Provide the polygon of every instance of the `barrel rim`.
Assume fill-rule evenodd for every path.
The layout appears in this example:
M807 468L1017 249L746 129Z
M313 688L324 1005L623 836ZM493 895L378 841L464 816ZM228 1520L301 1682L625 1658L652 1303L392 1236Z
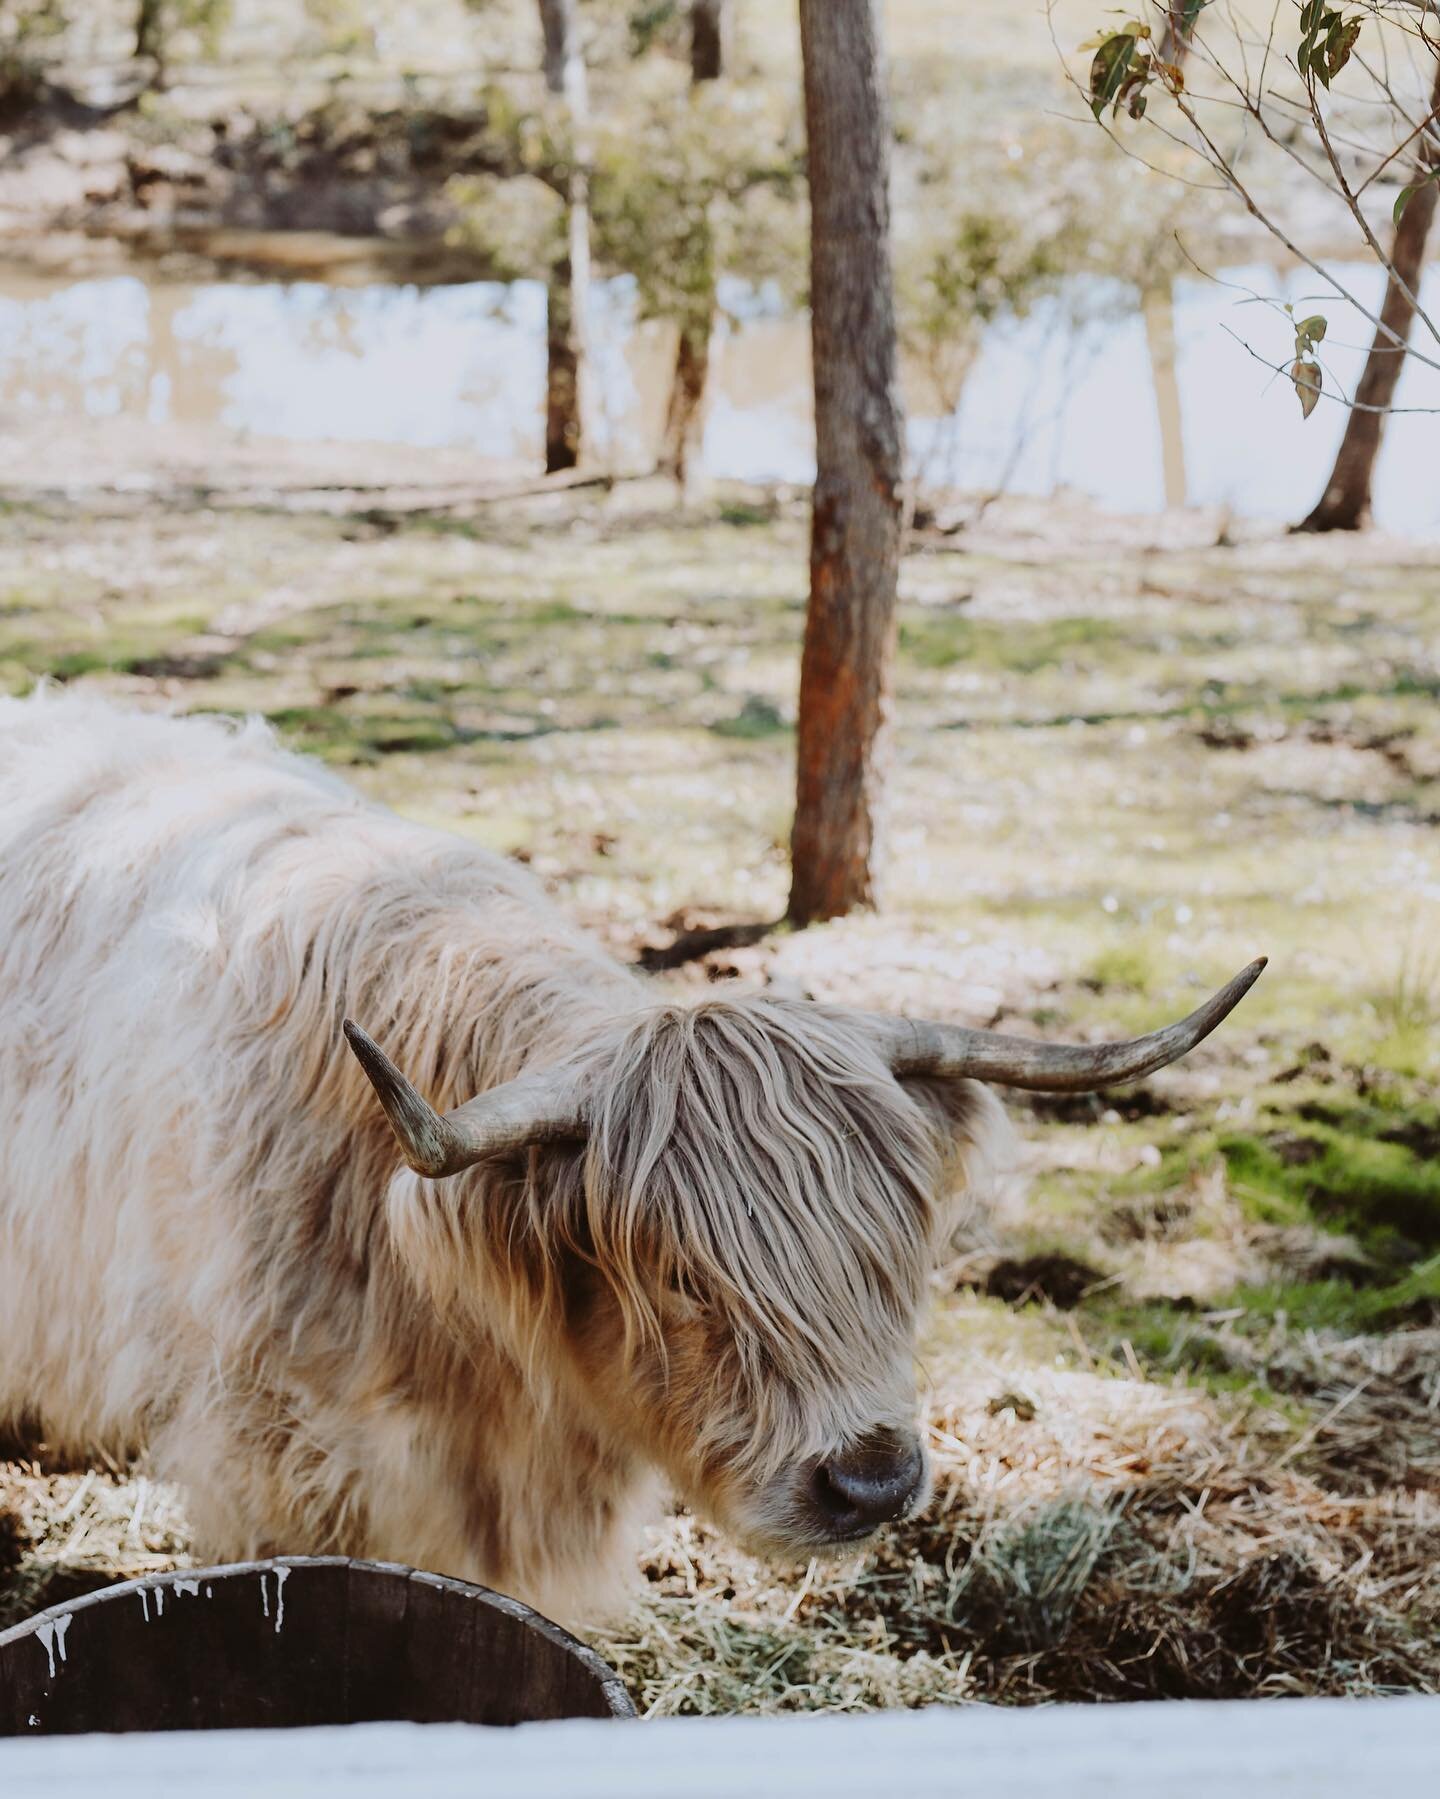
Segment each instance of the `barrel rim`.
M636 1719L637 1710L620 1676L597 1652L579 1638L522 1601L482 1585L401 1564L341 1556L308 1556L294 1555L199 1567L184 1566L117 1582L39 1612L0 1632L0 1652L59 1620L140 1593L272 1573L321 1568L344 1568L368 1576L412 1581L491 1607L526 1625L575 1658L594 1676L612 1718Z

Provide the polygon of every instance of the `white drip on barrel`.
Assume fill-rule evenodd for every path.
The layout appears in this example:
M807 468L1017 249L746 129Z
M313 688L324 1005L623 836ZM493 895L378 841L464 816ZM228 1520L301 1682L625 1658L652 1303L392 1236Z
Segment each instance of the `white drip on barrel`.
M58 1663L63 1665L66 1659L65 1638L71 1622L71 1615L65 1614L37 1626L36 1634L47 1655L50 1678L54 1678Z

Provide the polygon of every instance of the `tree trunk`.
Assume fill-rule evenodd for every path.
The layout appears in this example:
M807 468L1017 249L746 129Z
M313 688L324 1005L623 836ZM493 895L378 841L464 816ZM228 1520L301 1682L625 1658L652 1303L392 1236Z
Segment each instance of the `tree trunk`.
M811 584L800 679L797 787L789 916L797 925L836 916L876 902L896 630L896 595L903 526L903 453L889 231L889 125L881 47L880 0L799 0L811 211L811 304L817 462L811 533Z
M547 374L544 464L548 473L574 468L580 459L583 441L583 405L590 264L588 143L588 100L585 68L577 42L575 0L539 0L544 48L544 73L548 92L565 102L571 158L565 185L565 245L551 265L547 283Z
M1187 503L1188 485L1183 434L1183 410L1177 371L1172 289L1167 285L1144 295L1143 311L1161 439L1165 505L1169 509L1180 509Z
M154 79L157 84L163 79L165 42L164 17L165 0L139 0L134 53L137 60L153 62L154 68Z
M693 455L698 448L701 435L710 360L710 345L713 332L713 310L693 326L682 323L679 329L676 356L658 470L685 488L693 471Z
M1369 521L1374 476L1385 420L1399 381L1415 309L1404 288L1417 295L1423 275L1426 246L1440 197L1435 180L1426 180L1440 161L1440 152L1426 148L1411 179L1424 183L1410 198L1395 229L1391 253L1392 264L1377 330L1355 395L1333 470L1318 503L1297 529L1306 532L1359 529ZM1432 115L1440 109L1440 69L1438 65L1432 97Z
M729 58L731 17L730 0L691 0L691 68L693 83L720 79L725 73Z
M717 305L713 261L711 257L690 316L681 320L658 471L673 478L683 489L688 483L702 435ZM691 88L723 78L728 63L731 19L731 0L691 0Z

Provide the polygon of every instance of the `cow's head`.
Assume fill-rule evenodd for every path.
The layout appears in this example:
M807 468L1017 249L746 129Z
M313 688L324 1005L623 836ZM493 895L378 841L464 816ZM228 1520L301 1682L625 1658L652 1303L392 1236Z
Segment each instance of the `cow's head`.
M953 1200L980 1180L1003 1115L976 1078L1041 1091L1090 1091L1145 1075L1182 1056L1224 1018L1261 972L1258 961L1181 1024L1125 1044L1071 1047L764 996L647 1007L594 1034L562 1064L530 1071L442 1116L430 1107L361 1030L345 1027L414 1172L410 1203L432 1248L480 1235L487 1267L499 1262L590 1408L601 1434L666 1470L683 1494L754 1544L800 1553L858 1538L924 1503L928 1471L916 1423L914 1348L928 1273L953 1221ZM480 1164L491 1173L460 1214L453 1177Z

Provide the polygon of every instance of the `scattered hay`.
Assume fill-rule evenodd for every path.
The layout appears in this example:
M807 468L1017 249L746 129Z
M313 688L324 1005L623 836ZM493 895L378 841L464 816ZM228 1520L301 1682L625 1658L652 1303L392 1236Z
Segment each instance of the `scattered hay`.
M1180 1384L1168 1386L1098 1363L1056 1366L1006 1353L945 1367L931 1427L938 1491L926 1514L888 1533L865 1553L786 1568L753 1558L683 1511L652 1533L643 1562L646 1590L630 1614L597 1637L647 1715L861 1709L961 1703L1440 1690L1440 1331L1330 1342L1275 1343L1274 1375L1312 1402L1303 1422ZM188 1561L188 1539L176 1494L135 1469L47 1475L31 1462L0 1467L0 1625L104 1583ZM1235 1358L1264 1355L1266 1344L1215 1324Z
M114 1582L189 1563L188 1531L175 1489L148 1477L142 1470L99 1466L80 1472L51 1473L35 1460L0 1464L0 1629L39 1611ZM7 1569L5 1547L7 1538L14 1556Z
M646 1713L796 1712L955 1703L1440 1691L1440 1329L1344 1337L1256 1324L1243 1312L1196 1314L1185 1323L1239 1379L1265 1377L1265 1396L1212 1394L1178 1376L1167 1385L1124 1338L1113 1362L1093 1343L1099 1314L998 1310L991 1301L952 1299L932 1351L931 1442L937 1469L936 1497L927 1511L859 1554L785 1568L754 1558L684 1511L652 1533L643 1561L645 1590L628 1615L597 1636ZM189 1560L188 1536L177 1496L139 1468L54 1472L31 1460L0 1466L0 1625L99 1585ZM1006 1327L997 1350L978 1352L989 1316Z
M1412 1403L1407 1440L1422 1459L1391 1462L1374 1494L1346 1496L1325 1481L1328 1471L1395 1423L1393 1392L1379 1421L1365 1419L1365 1395L1306 1424L1095 1367L1065 1370L989 1360L946 1382L952 1398L934 1415L937 1497L925 1515L888 1533L864 1556L781 1571L746 1556L685 1513L654 1535L645 1563L649 1595L602 1643L649 1715L958 1703L1440 1691L1440 1432L1432 1396L1440 1371L1432 1346L1399 1352L1384 1338L1339 1349L1333 1365L1317 1339L1310 1348L1331 1383L1350 1359L1357 1370L1377 1360ZM1415 1431L1428 1418L1428 1446Z

